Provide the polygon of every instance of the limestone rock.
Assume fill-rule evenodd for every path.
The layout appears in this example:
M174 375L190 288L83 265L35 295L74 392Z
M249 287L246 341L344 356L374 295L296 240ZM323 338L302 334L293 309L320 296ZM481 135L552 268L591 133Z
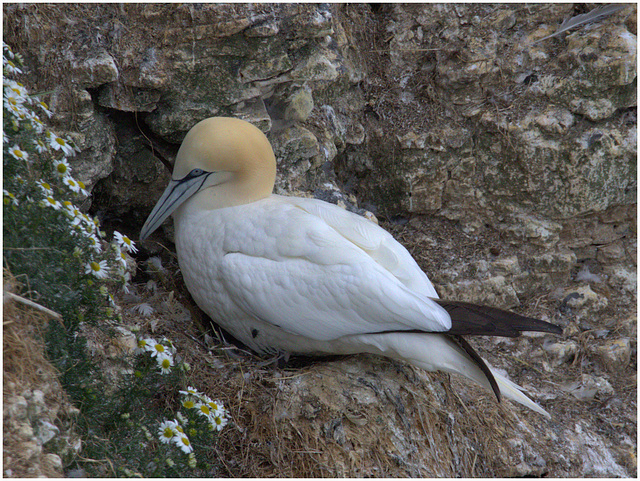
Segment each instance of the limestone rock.
M631 350L630 341L627 337L622 339L610 340L597 348L598 355L608 371L613 372L623 370L628 365L631 355Z
M588 284L572 290L566 294L563 303L572 308L577 309L588 308L589 310L596 311L600 310L607 306L608 302L606 298L595 293Z
M561 364L573 361L579 350L578 344L574 341L556 341L548 342L543 345L543 349L552 356L552 363L555 367Z

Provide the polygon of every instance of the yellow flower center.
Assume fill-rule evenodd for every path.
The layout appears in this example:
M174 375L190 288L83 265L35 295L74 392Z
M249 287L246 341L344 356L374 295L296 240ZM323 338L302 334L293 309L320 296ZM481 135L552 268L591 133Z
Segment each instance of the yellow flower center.
M102 269L101 268L100 264L94 261L93 260L90 264L92 270L96 272L98 272Z
M170 363L169 359L163 359L162 364L162 368L167 369L170 367Z
M57 164L57 171L61 174L63 174L67 172L67 167L64 163L61 163Z

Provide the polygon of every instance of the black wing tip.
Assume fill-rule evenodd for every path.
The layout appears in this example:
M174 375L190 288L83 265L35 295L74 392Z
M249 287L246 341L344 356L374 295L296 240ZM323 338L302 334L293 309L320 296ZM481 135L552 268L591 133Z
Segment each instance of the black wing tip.
M484 360L466 340L462 336L456 335L450 335L449 338L453 340L469 357L481 370L484 374L489 383L498 403L501 403L501 392L493 373Z
M546 322L547 326L547 330L542 332L548 332L553 334L562 335L563 335L564 331L563 328L557 325L550 323ZM547 321L539 321L541 322L545 322Z
M433 299L450 314L452 321L452 329L447 333L457 335L480 335L514 337L518 337L524 332L542 332L559 335L563 335L563 329L555 324L518 314L504 309L458 301L452 301L440 299Z

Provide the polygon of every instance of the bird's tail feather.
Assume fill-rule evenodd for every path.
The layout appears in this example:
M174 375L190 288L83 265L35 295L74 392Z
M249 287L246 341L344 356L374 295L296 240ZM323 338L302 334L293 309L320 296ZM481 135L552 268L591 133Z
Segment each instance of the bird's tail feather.
M499 387L501 392L504 396L529 408L532 410L550 418L549 413L534 402L522 392L522 388L518 385L492 370L495 379Z
M497 385L499 392L507 398L519 403L545 416L550 417L548 413L525 395L521 387L496 372L482 363L490 371L490 375L456 340L448 336L440 334L405 332L383 333L351 336L342 339L345 343L357 346L357 352L362 352L364 346L368 347L368 352L406 361L415 366L430 371L442 371L461 375L479 384L489 391L495 391ZM490 378L496 381L491 382ZM345 352L349 350L347 346Z

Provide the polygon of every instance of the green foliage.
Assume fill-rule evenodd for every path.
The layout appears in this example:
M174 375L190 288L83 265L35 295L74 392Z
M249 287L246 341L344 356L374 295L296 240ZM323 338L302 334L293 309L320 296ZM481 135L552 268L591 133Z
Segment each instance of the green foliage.
M118 321L113 314L116 308L111 292L118 288L128 289L133 263L127 254L136 252L134 242L116 231L112 241L107 243L97 221L84 213L76 205L88 197L84 184L71 175L72 169L67 160L78 151L70 140L60 137L48 129L38 114L52 115L45 103L12 78L21 73L22 60L5 44L3 48L3 204L4 266L27 287L29 297L62 315L63 321L51 320L44 336L48 358L60 373L60 382L81 414L77 421L83 441L82 455L67 461L68 466L94 476L202 476L212 469L208 452L215 443L216 433L227 423L223 405L192 388L178 396L175 389L184 385L185 363L175 362L175 348L169 340L140 339L136 356L126 354L113 362L117 372L107 375L88 352L83 327L92 326L108 335L108 327ZM173 420L165 420L178 406L183 411ZM161 425L165 426L164 438L159 431Z

